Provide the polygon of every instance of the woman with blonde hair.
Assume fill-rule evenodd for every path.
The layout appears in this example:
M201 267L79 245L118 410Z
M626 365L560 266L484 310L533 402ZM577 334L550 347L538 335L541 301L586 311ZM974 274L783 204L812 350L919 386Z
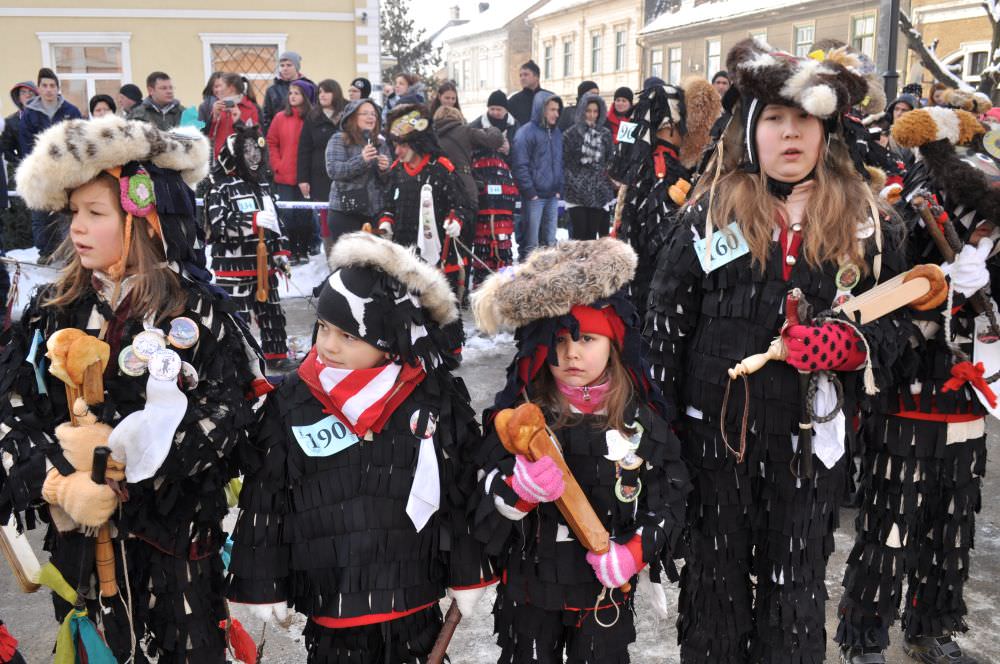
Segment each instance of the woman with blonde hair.
M705 173L681 212L661 253L652 283L645 328L652 348L653 376L669 401L695 481L688 508L690 542L682 575L678 626L682 663L823 662L825 654L825 568L832 548L839 495L844 484L846 418L852 416L864 391L873 391L906 342L906 328L891 315L860 326L829 311L835 304L864 292L898 272L903 261L843 138L842 115L865 95L866 84L843 49L831 50L822 61L779 52L763 42L745 39L730 51L726 69L743 95ZM780 335L786 359L768 362L758 372L731 383L726 371L748 356L763 352ZM811 319L803 304L822 314Z

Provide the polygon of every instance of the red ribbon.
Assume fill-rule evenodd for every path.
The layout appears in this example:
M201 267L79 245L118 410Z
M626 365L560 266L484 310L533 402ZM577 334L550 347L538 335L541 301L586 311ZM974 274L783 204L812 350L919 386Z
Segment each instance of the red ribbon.
M985 397L991 408L995 408L997 404L997 397L984 379L985 367L981 361L973 365L969 360L955 364L951 369L952 377L945 382L942 389L943 392L957 390L967 381Z
M0 662L9 662L17 652L18 641L11 635L4 624L0 624Z

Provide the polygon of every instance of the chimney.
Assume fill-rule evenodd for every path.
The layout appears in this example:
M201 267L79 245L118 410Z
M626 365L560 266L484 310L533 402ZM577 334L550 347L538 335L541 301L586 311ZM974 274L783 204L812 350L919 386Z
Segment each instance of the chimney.
M480 2L479 1L478 6L479 13L482 13L488 10L490 6L490 2Z
M450 18L454 20L460 19L460 5L455 5L450 8Z

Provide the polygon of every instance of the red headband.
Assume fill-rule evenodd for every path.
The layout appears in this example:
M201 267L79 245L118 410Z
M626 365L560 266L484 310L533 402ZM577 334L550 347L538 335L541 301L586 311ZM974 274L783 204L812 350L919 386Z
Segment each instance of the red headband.
M612 306L606 306L600 309L596 309L592 307L583 305L577 305L572 307L570 314L579 322L580 333L596 334L608 337L616 341L619 348L623 346L625 333L625 325Z

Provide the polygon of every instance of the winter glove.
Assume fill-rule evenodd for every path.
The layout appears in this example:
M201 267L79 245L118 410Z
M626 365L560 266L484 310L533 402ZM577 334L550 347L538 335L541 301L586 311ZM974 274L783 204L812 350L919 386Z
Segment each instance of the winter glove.
M98 527L106 523L118 505L118 497L108 484L97 484L92 480L90 471L78 471L66 476L61 475L54 467L49 472L43 485L42 496L45 501L60 507L78 524L91 527Z
M785 361L798 370L807 372L827 370L844 371L855 370L864 364L867 356L859 337L849 326L831 322L826 322L817 326L805 325L794 325L787 328L782 334L787 352Z
M282 601L269 604L245 604L246 607L250 614L265 623L273 620L280 624L285 624L288 620L289 615L287 603Z
M903 189L902 184L895 182L882 187L878 197L891 205L895 205L900 200Z
M97 418L89 410L83 399L78 398L73 406L78 424L74 426L67 422L56 427L55 434L66 459L77 471L91 471L94 451L99 446L106 446L112 428L106 424L97 422ZM124 480L124 466L109 457L106 476L111 480Z
M449 218L443 223L443 228L446 235L451 238L455 238L460 235L462 226L460 222L453 218Z
M254 222L257 226L257 227L272 231L280 236L281 232L279 221L276 212L273 210L264 210L254 213Z
M393 233L392 222L384 221L379 224L379 234L385 239L391 241L393 237Z
M565 486L561 471L552 458L544 457L535 462L530 462L522 455L517 455L515 463L513 475L510 479L510 486L522 500L532 503L553 502L562 496Z
M283 272L288 278L292 278L292 273L289 258L287 254L282 253L273 255L274 262L277 268Z
M612 541L609 550L601 555L590 551L586 555L586 560L593 567L596 577L605 588L619 588L631 579L643 566L641 551L641 538L637 535L625 546Z
M478 606L481 599L492 584L488 585L468 588L448 588L447 593L456 603L463 617L468 617L478 613Z
M945 263L941 266L946 275L950 277L953 289L967 298L985 286L989 281L989 274L986 267L986 261L994 245L992 240L985 238L981 240L977 246L966 244L951 263Z

